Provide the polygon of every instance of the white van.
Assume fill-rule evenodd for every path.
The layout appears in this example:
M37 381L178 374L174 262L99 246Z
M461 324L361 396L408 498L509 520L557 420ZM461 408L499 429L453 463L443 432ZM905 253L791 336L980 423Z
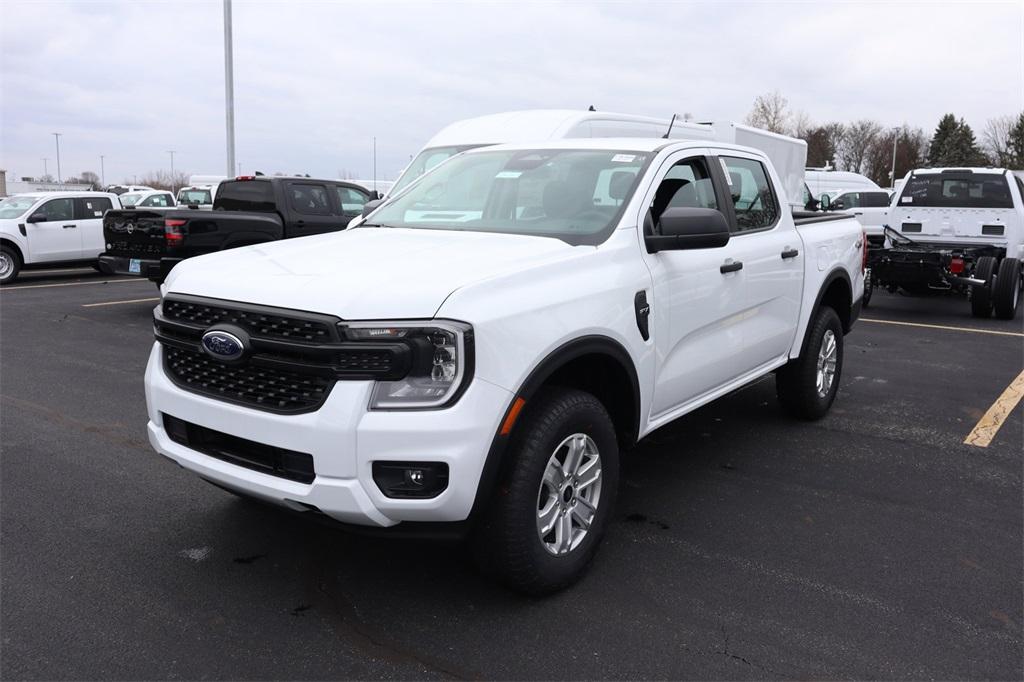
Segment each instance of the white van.
M877 190L881 189L877 184L865 176L854 172L840 171L818 168L807 168L805 172L805 180L812 196L820 201L823 194L828 194L830 199L834 199L842 193L854 191Z
M801 140L730 122L697 123L676 118L664 119L620 113L566 110L523 110L489 115L458 121L444 128L431 139L403 171L387 193L393 195L401 191L427 171L455 155L467 150L495 144L533 142L580 138L661 138L714 141L753 147L764 151L779 171L790 205L802 205L803 177L802 168L806 158L806 143ZM361 216L348 223L350 228L363 221Z

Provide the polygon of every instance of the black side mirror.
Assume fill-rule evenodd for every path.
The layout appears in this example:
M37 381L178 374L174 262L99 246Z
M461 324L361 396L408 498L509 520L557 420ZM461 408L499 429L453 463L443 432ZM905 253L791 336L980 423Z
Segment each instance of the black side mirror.
M369 196L371 200L378 200L383 199L383 195L380 191L372 190Z
M32 223L47 222L47 215L42 212L36 212L27 218L26 223Z
M365 203L362 210L361 215L362 217L366 217L375 210L383 203L383 199L375 199Z
M726 245L730 238L729 226L725 217L719 210L702 208L680 207L665 209L660 218L660 234L645 234L645 245L649 253L668 250L718 248Z

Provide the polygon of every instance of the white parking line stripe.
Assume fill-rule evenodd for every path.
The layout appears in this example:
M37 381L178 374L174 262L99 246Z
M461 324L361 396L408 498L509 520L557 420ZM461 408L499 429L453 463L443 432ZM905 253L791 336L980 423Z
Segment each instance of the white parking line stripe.
M987 447L994 438L1002 425L1024 395L1024 371L1022 371L1010 384L978 422L964 441L965 444L981 447Z
M158 297L147 298L126 300L86 304L82 304L82 307L87 307L87 308L103 306L126 304L145 302L151 302L160 300L159 296Z
M88 285L126 283L130 282L135 283L149 283L149 281L135 278L128 278L117 280L107 280L80 282L17 286L10 286L0 287L0 293L22 289L28 289Z
M860 318L860 321L872 323L889 324L894 325L946 330L1007 336L1018 337L1024 337L1024 333L981 329L969 327L961 327L896 321L866 318Z

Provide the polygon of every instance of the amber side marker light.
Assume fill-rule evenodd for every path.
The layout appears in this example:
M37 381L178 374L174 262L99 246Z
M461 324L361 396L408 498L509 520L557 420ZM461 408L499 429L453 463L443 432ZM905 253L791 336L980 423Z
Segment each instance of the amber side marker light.
M506 437L511 431L517 418L526 402L523 398L517 397L509 411L503 423L499 434Z

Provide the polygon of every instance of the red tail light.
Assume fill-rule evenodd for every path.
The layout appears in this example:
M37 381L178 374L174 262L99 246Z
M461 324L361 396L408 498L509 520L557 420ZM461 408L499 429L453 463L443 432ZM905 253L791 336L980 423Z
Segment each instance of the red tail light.
M952 274L959 274L963 273L965 268L965 264L963 258L959 257L953 257L950 262L949 267L949 272Z
M241 181L254 180L256 176L240 176L236 177L236 180Z
M165 241L168 247L173 247L182 245L184 240L184 235L181 229L186 223L186 220L172 219L165 219L164 223L165 233Z

